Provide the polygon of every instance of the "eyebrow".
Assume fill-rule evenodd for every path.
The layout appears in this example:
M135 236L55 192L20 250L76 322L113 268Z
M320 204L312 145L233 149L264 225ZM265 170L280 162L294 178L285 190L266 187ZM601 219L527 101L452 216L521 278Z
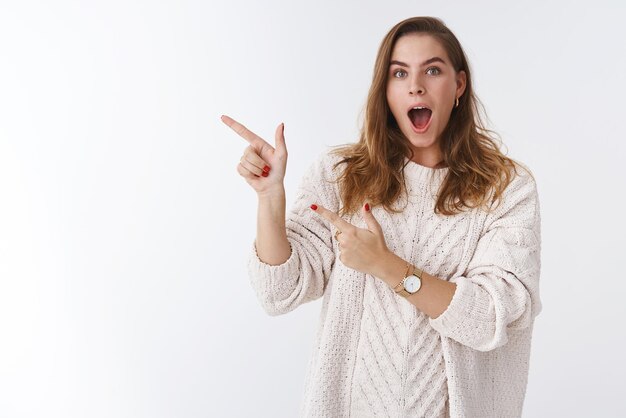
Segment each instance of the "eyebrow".
M421 66L424 66L430 64L434 62L440 62L445 65L446 65L446 63L442 58L438 57L433 57L421 63ZM390 61L390 66L395 64L401 66L405 67L409 67L409 65L403 62L395 60Z

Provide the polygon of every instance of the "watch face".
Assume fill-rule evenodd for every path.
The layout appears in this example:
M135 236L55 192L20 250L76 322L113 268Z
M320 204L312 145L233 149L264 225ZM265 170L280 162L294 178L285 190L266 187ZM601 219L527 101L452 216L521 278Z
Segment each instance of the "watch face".
M414 276L410 276L405 279L404 283L404 287L407 292L411 293L415 293L420 289L421 285L421 281L418 277Z

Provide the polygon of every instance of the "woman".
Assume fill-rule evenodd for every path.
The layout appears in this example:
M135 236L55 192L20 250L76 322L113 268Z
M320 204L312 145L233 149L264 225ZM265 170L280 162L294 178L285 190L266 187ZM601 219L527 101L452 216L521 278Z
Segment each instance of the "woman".
M305 176L290 214L285 222L285 194L283 184L287 158L283 124L276 131L276 149L225 115L223 121L250 142L237 170L258 193L258 230L249 266L251 281L265 310L272 315L287 313L303 303L324 296L321 321L306 384L302 415L320 417L409 417L520 417L526 388L533 321L541 309L538 286L540 263L540 212L535 182L528 170L504 155L481 122L467 59L456 37L439 19L418 16L399 23L385 37L378 52L360 141L322 155Z

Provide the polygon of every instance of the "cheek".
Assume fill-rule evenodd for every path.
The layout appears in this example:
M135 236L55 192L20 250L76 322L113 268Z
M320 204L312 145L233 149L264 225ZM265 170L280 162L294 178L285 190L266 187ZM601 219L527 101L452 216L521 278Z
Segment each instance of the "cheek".
M386 92L386 99L391 108L391 106L394 100L393 101L393 96L392 89L389 87L387 87Z
M386 95L387 102L392 111L395 113L400 106L399 100L398 97L398 93L392 88L387 88Z
M445 111L444 113L451 111L455 100L455 88L450 88L449 84L444 86L438 86L436 94L440 109Z

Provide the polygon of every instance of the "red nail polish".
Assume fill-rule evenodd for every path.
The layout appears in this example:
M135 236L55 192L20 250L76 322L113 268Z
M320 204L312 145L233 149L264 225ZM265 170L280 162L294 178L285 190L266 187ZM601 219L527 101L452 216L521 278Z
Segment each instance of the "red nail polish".
M268 175L268 172L264 172L266 171L262 172L262 176L265 177L269 176Z
M266 165L267 166L264 166L263 170L264 172L268 172L270 171L270 167Z
M370 210L370 207L368 203L366 203L365 206L365 210L368 211Z
M318 206L317 208L317 205L313 204L309 207L313 210L317 210Z

